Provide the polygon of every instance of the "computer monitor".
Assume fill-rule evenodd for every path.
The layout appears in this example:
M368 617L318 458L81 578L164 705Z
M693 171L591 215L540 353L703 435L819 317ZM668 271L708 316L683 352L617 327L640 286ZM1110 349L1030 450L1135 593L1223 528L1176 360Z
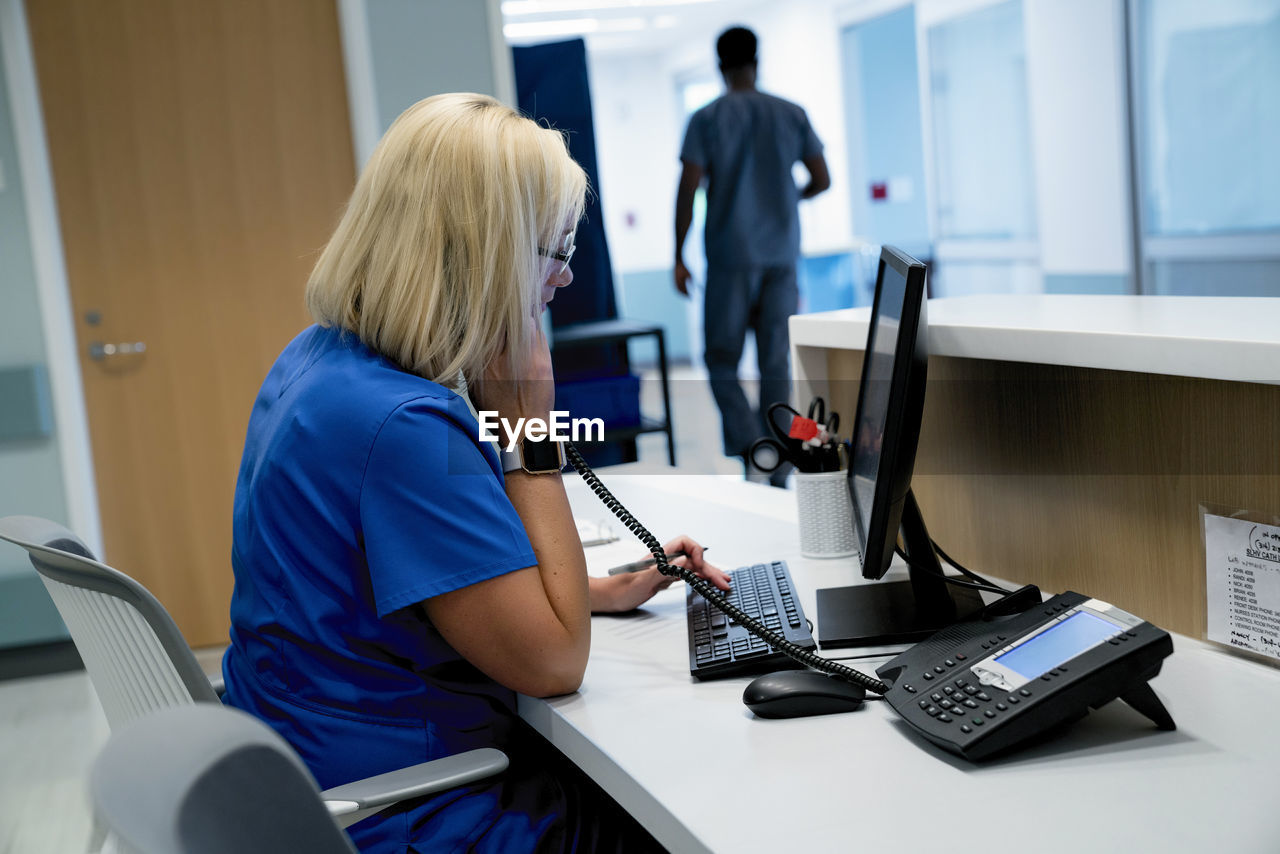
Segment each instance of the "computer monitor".
M900 535L909 564L909 581L859 585L817 590L818 642L824 648L896 643L919 640L983 607L976 590L950 587L942 578L942 570L910 488L921 425L926 387L928 355L926 305L926 272L923 264L892 246L882 248L864 357L847 480L853 508L853 524L861 551L862 575L869 579L882 579L891 565Z

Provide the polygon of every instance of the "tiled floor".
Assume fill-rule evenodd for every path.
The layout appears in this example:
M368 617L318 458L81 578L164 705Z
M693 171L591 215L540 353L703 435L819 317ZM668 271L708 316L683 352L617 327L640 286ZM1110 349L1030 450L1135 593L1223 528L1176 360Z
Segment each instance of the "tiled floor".
M108 726L86 674L82 671L0 682L0 854L79 854L86 851L91 831L91 810L87 794L87 776L90 764L108 736ZM218 672L221 649L200 650L196 655L207 672Z
M81 672L5 682L0 682L0 853L8 854L71 854L85 850L90 828L90 813L84 787L90 760L106 739L107 727L86 676Z
M741 461L723 456L720 432L720 417L710 391L705 371L684 366L674 366L668 370L677 465L685 472L712 474L742 474ZM644 370L641 376L641 408L646 417L659 418L662 413L661 383L655 370ZM667 462L666 438L663 433L642 435L638 441L639 456L642 461Z
M0 854L78 854L85 851L90 833L91 813L86 792L87 772L93 757L108 737L107 725L85 673L80 672L0 682ZM676 366L671 373L671 390L676 432L677 460L681 467L708 474L741 474L741 463L720 455L719 418L702 371ZM641 460L665 463L667 456L665 437L659 433L641 437L638 446ZM656 417L661 412L661 389L655 375L647 371L641 388L645 413ZM216 672L221 650L201 651L202 666Z

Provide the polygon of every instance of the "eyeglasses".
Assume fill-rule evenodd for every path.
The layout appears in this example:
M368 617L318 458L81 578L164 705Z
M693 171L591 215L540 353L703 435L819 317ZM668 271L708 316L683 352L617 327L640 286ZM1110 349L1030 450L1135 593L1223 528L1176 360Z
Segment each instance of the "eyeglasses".
M560 263L557 265L552 263L550 273L553 277L563 275L569 264L576 250L575 233L571 233L565 236L561 246L558 250L544 247L538 247L539 254Z

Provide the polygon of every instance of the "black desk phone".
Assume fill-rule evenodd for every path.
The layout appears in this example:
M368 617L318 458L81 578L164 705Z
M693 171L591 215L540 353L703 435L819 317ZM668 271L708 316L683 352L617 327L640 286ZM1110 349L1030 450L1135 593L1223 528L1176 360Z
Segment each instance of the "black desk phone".
M566 454L592 490L626 526L650 548L661 573L682 578L697 593L769 645L803 665L853 683L882 696L913 729L937 745L971 760L981 760L1054 730L1115 699L1123 700L1163 729L1176 729L1173 719L1148 684L1174 649L1169 633L1106 602L1067 591L1041 603L1035 587L1025 587L1000 601L1018 605L1018 612L1007 616L997 602L987 607L987 617L951 625L904 652L876 670L883 682L835 661L822 658L740 610L710 584L687 569L670 565L656 538L608 491L570 443Z
M1163 659L1173 652L1170 634L1110 604L1068 591L1020 614L997 621L976 620L951 626L904 652L876 671L892 688L883 696L914 730L943 748L973 760L983 759L1077 719L1112 700L1120 698L1163 729L1175 729L1172 718L1147 682L1159 673Z

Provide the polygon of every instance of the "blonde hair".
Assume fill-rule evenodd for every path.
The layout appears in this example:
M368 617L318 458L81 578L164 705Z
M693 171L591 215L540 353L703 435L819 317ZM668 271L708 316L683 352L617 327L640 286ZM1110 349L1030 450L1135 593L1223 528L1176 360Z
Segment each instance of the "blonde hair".
M518 359L530 345L530 314L537 302L546 262L539 247L560 247L562 230L574 227L582 214L587 186L585 172L570 158L564 137L485 95L458 93L433 96L410 106L389 128L363 170L342 217L310 276L306 290L307 306L317 323L353 331L366 345L414 374L452 386L460 373L469 383L507 346L507 378L520 379Z

